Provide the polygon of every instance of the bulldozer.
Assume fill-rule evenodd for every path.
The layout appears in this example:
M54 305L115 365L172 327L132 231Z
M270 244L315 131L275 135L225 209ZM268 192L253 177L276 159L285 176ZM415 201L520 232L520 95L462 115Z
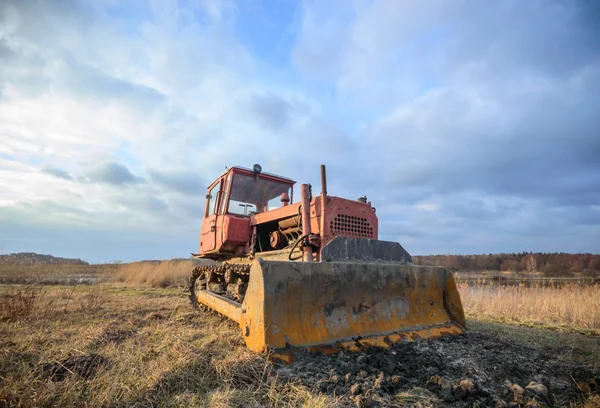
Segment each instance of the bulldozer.
M295 180L262 171L261 165L254 165L252 169L237 166L229 168L208 187L200 237L200 250L192 257L216 261L193 268L189 286L191 303L200 309L215 311L237 322L247 347L256 352L276 353L281 360L290 361L291 350L304 349L327 352L343 349L354 351L371 347L387 347L399 341L461 334L467 328L459 294L452 274L442 267L413 265L411 256L399 243L379 240L376 210L366 196L353 200L329 195L327 191L326 168L321 166L321 192L313 195L311 184L300 184L300 200L294 201Z

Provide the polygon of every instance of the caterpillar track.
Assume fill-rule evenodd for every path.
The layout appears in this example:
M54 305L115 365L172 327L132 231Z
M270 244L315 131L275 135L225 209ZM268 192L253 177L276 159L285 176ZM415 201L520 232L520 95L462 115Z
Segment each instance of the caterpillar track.
M205 290L217 294L241 304L243 302L249 280L250 264L238 264L222 263L224 264L198 266L193 269L189 284L190 300L194 307L204 309L203 305L199 304L196 294L198 290Z

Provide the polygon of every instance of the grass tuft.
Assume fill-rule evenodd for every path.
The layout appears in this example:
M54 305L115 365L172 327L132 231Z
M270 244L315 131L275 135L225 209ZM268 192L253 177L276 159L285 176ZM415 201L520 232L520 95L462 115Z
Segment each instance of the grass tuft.
M26 286L22 287L12 287L0 296L0 320L10 321L14 321L20 318L28 316L34 311L40 291L39 289L31 286Z
M392 405L400 408L419 407L439 407L443 406L443 402L434 394L430 391L423 388L415 387L415 388L396 394L394 404Z

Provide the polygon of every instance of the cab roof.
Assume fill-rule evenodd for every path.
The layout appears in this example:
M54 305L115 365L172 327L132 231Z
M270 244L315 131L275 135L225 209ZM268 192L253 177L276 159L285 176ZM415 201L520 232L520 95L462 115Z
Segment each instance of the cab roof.
M288 182L292 184L293 184L297 182L289 178L275 174L262 171L260 174L280 179L280 180ZM223 175L233 169L240 170L254 174L255 174L253 170L252 169L240 166L233 166L229 168L228 168L226 172L223 173Z

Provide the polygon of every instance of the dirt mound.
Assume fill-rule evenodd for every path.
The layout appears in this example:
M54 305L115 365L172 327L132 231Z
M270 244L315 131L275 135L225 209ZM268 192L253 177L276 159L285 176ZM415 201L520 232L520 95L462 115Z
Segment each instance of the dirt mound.
M443 402L444 406L460 407L477 405L482 406L555 406L576 400L583 390L581 384L587 384L593 393L599 373L596 369L570 361L560 359L555 352L527 346L479 333L468 333L462 336L398 344L389 349L371 349L361 353L341 352L335 355L317 356L302 352L298 353L292 366L279 367L277 371L280 381L298 381L315 390L353 400L359 406L402 406L401 396L416 390L422 390L425 397L433 395L437 397L430 405Z

